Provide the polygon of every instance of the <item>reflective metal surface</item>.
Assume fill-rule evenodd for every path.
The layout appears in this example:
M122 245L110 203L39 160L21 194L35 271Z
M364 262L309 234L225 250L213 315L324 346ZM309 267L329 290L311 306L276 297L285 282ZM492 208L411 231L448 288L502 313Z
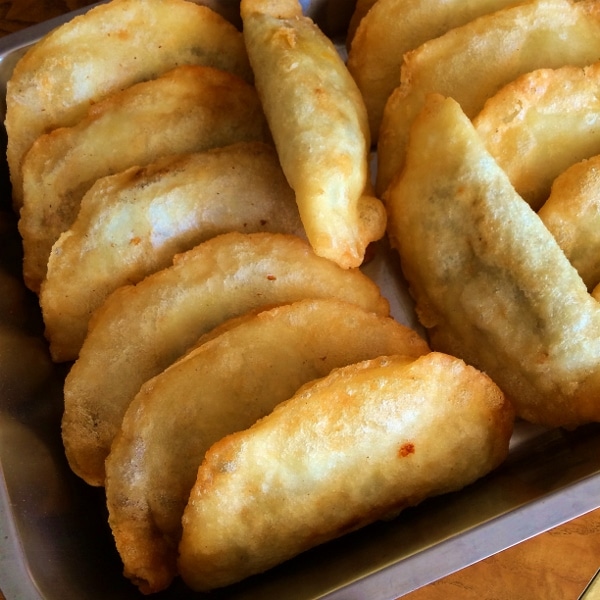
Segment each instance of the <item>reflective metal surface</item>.
M210 594L210 598L249 600L273 598L300 600L325 597L337 600L390 600L600 506L600 426L586 426L572 432L539 429L519 422L513 439L509 460L494 473L458 493L436 498L406 511L393 521L378 523L306 553L267 573L220 592ZM20 272L20 242L11 208L6 165L2 163L0 215L0 586L8 600L131 600L143 597L121 576L121 566L108 528L102 490L89 488L69 471L61 446L62 382L67 368L54 366L49 358L36 298L23 287ZM393 258L384 249L366 269L390 299L395 317L406 323L415 325L411 304ZM22 49L64 18L0 40L0 97L4 100L5 84ZM350 13L343 0L321 1L307 7L332 34L341 31ZM177 582L171 589L154 597L161 599L202 598Z

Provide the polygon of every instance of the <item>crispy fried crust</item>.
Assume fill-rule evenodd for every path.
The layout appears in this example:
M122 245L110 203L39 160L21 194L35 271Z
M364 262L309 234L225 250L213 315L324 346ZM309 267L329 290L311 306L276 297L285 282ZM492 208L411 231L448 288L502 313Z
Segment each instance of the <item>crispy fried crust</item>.
M216 443L205 456L184 514L179 566L183 579L195 590L205 590L224 586L263 571L315 545L416 504L427 497L459 489L497 467L505 459L513 426L513 409L492 380L454 357L432 353L415 360L404 357L385 357L339 369L326 378L305 386L292 398L248 430L234 434Z
M317 254L329 258L345 268L361 266L368 243L383 237L386 217L382 203L364 191L370 186L368 162L370 145L367 115L360 92L333 44L309 18L301 16L301 7L297 0L280 0L269 2L243 0L241 6L245 40L256 83L286 177L296 194L299 210L308 239Z
M428 353L427 344L414 332L392 320L337 300L322 299L302 301L236 320L232 326L191 352L183 359L145 384L128 409L106 462L106 490L110 524L128 576L145 592L155 592L167 586L174 575L177 548L181 534L181 518L202 459L210 446L226 435L249 427L310 380L327 375L334 368L394 352L414 357Z
M180 66L156 79L140 83L110 96L96 105L73 127L58 129L37 139L23 162L23 204L19 226L24 246L24 275L27 286L37 292L46 274L48 260L53 245L64 231L68 230L76 218L83 196L99 178L136 166L146 165L164 156L187 152L194 152L242 141L269 141L270 135L255 88L237 76L222 70L204 66Z
M549 198L537 213L557 241L590 290L600 283L600 229L600 155L575 164L563 172L553 183Z
M86 334L90 316L103 302L109 294L120 286L138 282L146 276L170 265L175 254L185 251L210 238L229 231L251 232L266 231L304 235L294 196L283 174L273 147L260 142L236 144L206 152L161 159L147 167L134 167L116 175L100 179L83 198L77 218L71 227L54 245L48 265L47 277L41 287L40 302L53 361L75 360Z
M94 315L78 359L67 376L65 384L65 410L63 420L63 439L68 459L73 470L92 485L104 485L104 462L127 407L143 383L169 366L197 341L198 337L225 320L260 306L288 303L306 298L332 297L348 301L379 314L389 314L389 305L374 282L357 270L345 270L329 260L316 256L305 241L290 235L263 233L250 234L228 233L211 239L176 257L173 266L151 275L136 285L122 287L114 292Z
M482 110L473 121L488 150L508 176L516 190L535 210L539 209L549 196L552 183L558 175L580 160L600 154L600 62L583 67L569 65L556 69L539 69L523 75L505 86L486 102Z
M500 10L472 21L424 44L406 55L400 85L388 99L383 116L378 147L377 193L383 195L394 177L403 167L410 127L429 93L437 93L456 99L469 118L475 117L488 99L503 86L523 74L538 68L555 68L569 64L583 66L597 61L600 54L600 4L594 0L575 2L568 0L536 0Z
M363 96L368 114L372 142L377 142L385 103L392 92L400 83L400 74L404 54L458 26L462 25L478 17L515 3L515 0L479 0L474 2L461 0L377 0L360 21L349 49L347 65Z
M585 284L535 212L520 198L455 100L432 95L413 126L405 171L389 191L390 234L416 302L419 318L428 329L432 348L460 357L489 374L514 402L519 416L540 425L572 427L600 419L600 305L588 294Z
M90 106L110 94L138 82L156 77L178 65L203 64L230 71L251 82L252 75L241 33L230 23L209 8L181 0L115 0L95 8L56 29L31 48L18 63L7 86L6 126L8 134L7 156L10 170L15 208L20 208L22 201L21 175L20 170L22 159L37 137L59 127L71 126L84 116Z

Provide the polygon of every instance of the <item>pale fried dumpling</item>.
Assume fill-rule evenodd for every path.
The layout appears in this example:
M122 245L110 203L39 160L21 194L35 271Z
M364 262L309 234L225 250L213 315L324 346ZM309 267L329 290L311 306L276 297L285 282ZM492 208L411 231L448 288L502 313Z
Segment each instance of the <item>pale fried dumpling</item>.
M406 55L400 85L389 97L384 110L378 144L377 192L383 195L393 178L403 168L410 127L429 93L437 93L456 99L468 118L474 118L483 107L485 101L496 93L500 88L523 74L538 68L555 68L569 64L582 66L597 61L600 54L600 4L595 0L535 0L500 10L478 18L422 45Z
M47 277L41 288L40 301L51 352L54 361L75 360L86 334L89 318L111 292L121 285L135 283L152 273L171 264L173 256L217 235L231 231L245 232L268 231L304 235L294 196L283 174L273 146L258 142L232 145L202 153L165 158L144 168L134 167L124 172L98 180L83 197L77 218L68 231L63 233L53 248L48 265Z
M416 359L400 356L384 357L338 369L324 379L307 385L251 428L228 436L208 450L184 513L179 565L183 579L192 589L204 591L224 586L268 569L316 545L349 532L381 518L387 518L432 496L458 490L496 468L506 457L513 426L513 408L490 378L455 358L434 352Z
M357 0L351 15L346 36L346 47L349 49L359 26L362 20L378 0Z
M590 291L600 283L600 222L600 155L577 163L559 175L552 185L550 196L537 213L552 234L571 263L575 267Z
M203 64L233 72L251 82L252 76L241 33L231 24L211 9L185 0L113 0L92 9L57 28L32 47L18 63L7 85L6 125L8 136L7 155L13 189L13 202L17 210L22 204L21 160L37 137L59 127L74 125L92 105L111 93L141 81L153 78L181 64Z
M426 41L439 36L454 27L462 25L475 18L515 3L515 0L479 0L475 1L455 0L378 0L363 17L358 26L349 49L347 65L363 96L369 117L370 131L373 142L377 141L384 107L388 97L400 83L400 74L404 54L416 48Z
M370 142L366 112L361 95L334 45L308 17L302 16L301 6L297 0L242 0L241 9L246 44L256 83L286 177L295 192L300 214L309 241L317 254L329 258L345 268L360 266L368 244L382 237L385 229L385 211L381 202L367 193L365 188L370 188L368 163Z
M482 110L473 120L474 126L484 141L487 149L506 173L518 193L537 211L547 199L554 179L574 163L600 153L600 62L583 67L569 65L556 69L539 69L523 75L505 86L486 102Z
M24 255L23 269L26 285L37 292L46 274L47 264L52 247L62 233L70 228L77 215L82 197L97 179L136 166L146 165L166 155L199 151L243 141L268 141L270 135L255 88L237 76L222 70L204 66L181 66L156 79L140 83L112 95L92 107L83 119L71 127L58 129L37 139L25 157L22 171L24 192L19 229L23 237Z
M389 313L389 304L375 283L357 269L347 270L326 259L316 256L308 244L296 236L266 233L245 234L230 233L215 237L176 257L173 266L153 274L134 286L121 287L110 295L105 303L95 312L79 356L66 379L64 393L63 439L68 459L73 470L91 485L104 485L104 462L127 407L144 382L162 371L188 350L201 335L225 320L261 306L271 306L307 298L333 297L353 303L384 316Z
M127 575L145 593L158 591L168 586L176 571L177 548L181 534L181 518L202 459L210 446L226 435L249 427L308 381L327 375L332 369L382 355L396 353L416 357L428 352L427 344L415 333L392 319L368 312L355 305L330 299L300 301L236 321L232 327L199 347L145 384L128 409L106 462L106 491L110 523Z
M515 191L503 170L498 166L471 123L455 100L433 95L413 124L405 169L389 190L390 232L392 243L399 251L402 267L416 302L417 313L428 332L432 348L457 356L489 374L511 399L520 417L540 425L572 427L600 419L600 306L588 293L585 285L537 214Z

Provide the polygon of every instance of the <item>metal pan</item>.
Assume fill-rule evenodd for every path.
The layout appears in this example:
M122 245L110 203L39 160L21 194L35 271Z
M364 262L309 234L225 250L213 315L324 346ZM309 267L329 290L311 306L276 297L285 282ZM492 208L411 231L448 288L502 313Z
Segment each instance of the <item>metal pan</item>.
M600 426L590 425L573 431L547 430L518 422L507 462L497 471L459 492L436 498L405 511L395 520L375 524L308 552L260 576L210 595L215 599L240 600L283 598L290 600L325 598L340 600L391 600L600 506ZM121 574L121 564L110 535L102 490L90 488L70 472L62 451L60 424L65 367L51 364L36 298L23 287L20 274L21 248L11 204L7 167L2 160L0 216L0 587L8 600L132 600L143 597ZM408 324L416 323L410 302L393 257L383 249L367 269L390 299L395 317ZM72 13L0 40L0 81L3 117L6 82L23 51L49 30L77 14ZM343 32L353 7L343 0L320 0L304 7L333 36ZM177 581L170 589L154 596L159 599L203 598ZM232 4L217 3L230 15ZM6 146L6 134L2 128L2 144Z

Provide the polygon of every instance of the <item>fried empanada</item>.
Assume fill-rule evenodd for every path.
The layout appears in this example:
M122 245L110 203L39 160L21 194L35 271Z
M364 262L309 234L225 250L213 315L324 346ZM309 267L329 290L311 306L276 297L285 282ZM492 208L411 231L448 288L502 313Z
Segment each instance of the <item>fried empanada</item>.
M575 164L559 175L552 185L550 196L538 212L540 217L570 261L584 281L589 291L600 283L600 262L597 258L600 254L600 156L596 156Z
M395 353L416 357L428 352L427 344L416 333L388 317L382 317L351 304L331 299L301 301L235 321L234 325L194 350L162 373L145 383L127 410L106 462L106 491L110 523L127 575L144 593L155 592L168 586L176 572L177 547L181 536L181 519L200 464L209 447L226 435L249 427L309 381L327 375L332 369L383 355Z
M493 470L506 458L513 425L513 408L490 378L456 358L434 352L416 359L400 356L384 357L338 369L322 380L307 384L297 394L247 430L226 437L211 447L198 471L197 479L184 513L179 565L183 580L195 590L208 590L228 585L268 569L316 545L350 532L378 519L390 517L428 497L458 490Z
M47 275L40 292L40 302L51 353L55 361L75 360L86 334L89 318L111 292L122 285L137 283L146 276L171 264L173 256L217 235L231 231L245 232L266 231L304 235L294 196L283 174L274 147L258 142L249 142L189 155L165 158L144 168L134 167L116 175L100 179L83 197L77 219L55 244L50 256Z
M346 36L346 49L349 50L357 30L362 20L378 0L356 0L348 25Z
M369 119L371 138L373 142L377 141L385 103L392 92L399 85L402 62L405 54L431 39L438 37L453 28L464 24L480 16L514 4L516 0L479 0L471 3L460 0L377 0L360 21L349 49L347 65L363 96Z
M201 335L225 320L258 307L293 302L301 299L331 297L347 301L382 315L389 315L389 304L375 283L357 269L345 270L329 260L316 256L307 243L296 236L266 233L244 234L235 232L215 237L176 257L173 266L149 276L136 285L121 287L110 295L105 303L95 312L78 358L66 378L64 393L63 439L68 459L73 470L91 485L104 485L104 462L127 407L144 382L161 372L186 352Z
M573 427L600 419L600 306L588 293L586 286L540 218L517 193L456 101L432 95L413 125L405 168L389 192L390 238L398 252L421 321L428 330L431 348L460 357L490 375L514 403L518 415L531 422L552 427Z
M385 106L378 144L377 194L383 195L395 175L401 171L404 162L410 127L429 93L438 93L457 100L468 117L473 119L484 106L485 101L505 85L523 74L538 68L555 68L565 65L586 65L597 61L600 54L600 4L595 0L534 0L480 17L424 44L406 55L400 85L390 96Z
M19 225L24 247L24 279L29 288L37 292L45 276L52 246L63 232L68 230L76 218L82 197L99 178L136 166L146 165L166 155L199 151L243 141L270 141L270 135L255 88L237 76L222 70L201 66L183 66L170 71L156 79L137 84L98 103L73 127L58 129L37 139L25 157L23 164L23 203Z
M251 82L253 78L241 33L234 26L208 7L182 0L114 0L94 8L55 29L32 47L18 63L7 85L6 110L6 127L8 135L7 157L13 189L13 204L18 210L22 202L21 161L37 137L59 127L72 126L82 118L93 104L114 92L141 81L154 78L177 66L187 64L203 64L230 71Z
M556 69L539 69L526 74L505 86L486 102L482 110L473 120L476 129L483 139L488 150L508 176L517 193L537 211L548 198L552 183L556 177L577 162L600 153L600 62L583 67L567 66Z
M263 105L286 177L295 192L300 214L309 242L317 254L330 259L346 269L362 264L368 244L382 237L385 231L386 216L382 202L370 195L369 164L370 140L366 111L360 92L335 47L310 18L302 16L301 4L296 0L242 0L241 9L244 36L250 61L255 75L255 84Z

